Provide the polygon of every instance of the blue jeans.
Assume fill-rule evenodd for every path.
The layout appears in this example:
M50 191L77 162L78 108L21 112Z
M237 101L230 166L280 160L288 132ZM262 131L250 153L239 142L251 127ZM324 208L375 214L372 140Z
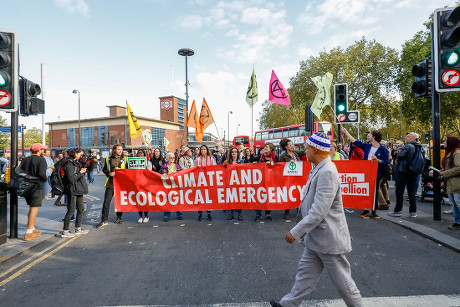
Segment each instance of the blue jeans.
M418 190L419 185L422 174L419 174L416 179L415 185L414 188L414 195L416 195Z
M170 218L171 212L164 212L164 218ZM177 213L176 211L176 216L177 218L182 217L182 212L178 211Z
M237 211L238 215L241 215L242 213L242 209L231 209L230 211L230 215L234 215L235 211Z
M452 206L454 217L454 221L459 224L460 224L460 193L448 193L448 195L449 201Z
M262 216L262 210L255 210L256 212L256 216ZM271 216L271 210L266 210L265 213L266 216Z
M93 169L92 171L87 173L88 183L92 184L94 181L93 173L94 171Z

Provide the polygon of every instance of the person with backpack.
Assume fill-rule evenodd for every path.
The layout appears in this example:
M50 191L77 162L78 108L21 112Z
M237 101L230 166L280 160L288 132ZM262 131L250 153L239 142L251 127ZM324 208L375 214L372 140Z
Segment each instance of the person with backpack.
M42 206L43 196L43 184L47 178L46 174L47 164L45 158L43 157L44 151L47 147L39 143L34 143L31 147L32 156L24 157L19 167L24 172L31 176L39 177L41 181L37 184L37 188L29 195L25 197L26 202L29 207L27 226L25 237L26 241L40 238L40 230L34 228L39 208Z
M383 176L383 168L387 166L389 162L389 153L386 147L380 143L382 139L382 133L377 130L369 131L367 138L368 143L364 143L358 140L354 139L346 129L342 126L342 131L347 138L351 141L353 145L360 149L364 151L363 161L364 160L378 161L377 179L376 182L375 197L374 206L371 212L368 210L364 210L362 214L359 216L363 218L369 216L375 219L380 219L376 212L376 209L378 205L378 192L381 180Z
M64 168L64 179L67 197L70 198L68 208L64 220L63 231L61 237L66 238L73 237L76 235L87 234L89 231L81 227L84 211L85 213L85 207L83 199L83 195L88 194L88 187L85 178L85 174L87 170L85 167L81 167L80 160L83 155L83 151L80 147L69 151L69 158ZM77 210L77 214L75 222L75 233L70 232L69 228L72 215L74 214L75 210Z
M396 158L396 179L395 184L396 204L393 212L388 212L388 216L399 217L403 216L401 212L404 200L404 191L407 186L407 192L409 196L409 212L412 219L417 217L416 199L415 196L415 190L414 186L416 185L418 175L422 173L425 165L425 158L422 151L420 143L416 142L418 134L414 132L406 134L405 141L405 145L401 149Z
M54 170L51 175L50 180L52 188L52 193L58 195L58 197L54 203L54 205L59 206L66 206L67 201L66 200L64 183L63 182L64 170L63 168L68 158L67 152L65 149L60 155L59 153L60 160L57 161L54 166ZM61 201L63 195L65 200L63 204Z
M0 174L6 174L6 170L8 166L8 161L4 156L4 152L2 149L0 152Z

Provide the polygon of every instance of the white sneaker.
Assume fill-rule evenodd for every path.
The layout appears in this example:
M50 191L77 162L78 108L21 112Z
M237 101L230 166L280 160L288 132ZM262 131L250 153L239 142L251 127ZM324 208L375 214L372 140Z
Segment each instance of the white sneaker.
M63 238L71 238L75 236L75 234L70 232L69 230L63 230L61 236Z
M143 219L141 216L138 220L138 223L143 223Z
M415 218L417 217L417 213L413 212L411 212L410 215L410 217Z
M443 211L445 215L446 214L453 214L453 210L451 209L449 210Z
M143 223L148 223L149 221L149 217L146 217L143 219Z
M397 212L393 211L394 212L388 212L387 215L390 216L397 217L401 217L402 215L402 213L401 212Z
M81 228L81 227L77 228L75 231L75 235L88 234L89 232L89 230Z

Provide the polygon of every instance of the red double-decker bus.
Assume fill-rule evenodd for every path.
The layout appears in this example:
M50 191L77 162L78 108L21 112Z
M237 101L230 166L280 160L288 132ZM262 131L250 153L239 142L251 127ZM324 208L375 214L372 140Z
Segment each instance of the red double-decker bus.
M305 132L305 124L300 124L302 125L297 125L275 128L260 131L256 131L254 141L254 149L257 154L260 150L260 149L264 147L266 142L271 142L276 148L276 153L278 157L281 151L279 144L281 140L286 137L290 139L294 143L296 150L300 150L302 146L306 139L310 136L309 132ZM314 132L324 132L328 136L331 141L334 137L334 135L332 127L332 123L327 121L319 121L314 123Z
M233 145L238 148L240 145L244 145L245 147L250 148L251 146L250 137L246 135L242 135L238 136L235 136L233 140Z

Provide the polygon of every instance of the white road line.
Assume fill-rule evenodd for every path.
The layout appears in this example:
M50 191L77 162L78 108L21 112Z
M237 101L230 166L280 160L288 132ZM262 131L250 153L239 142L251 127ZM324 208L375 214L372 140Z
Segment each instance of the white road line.
M411 296L379 297L369 297L363 298L364 306L381 307L410 307L414 306L421 307L430 307L434 306L441 307L449 307L460 306L460 294L455 294L451 295L433 295ZM174 306L205 307L268 307L269 305L268 301L264 302L244 303L229 303L213 304L191 305L125 305L128 306L133 306L168 307ZM302 307L310 306L315 307L343 307L347 305L340 299L333 299L329 300L313 300L305 301L299 306Z

